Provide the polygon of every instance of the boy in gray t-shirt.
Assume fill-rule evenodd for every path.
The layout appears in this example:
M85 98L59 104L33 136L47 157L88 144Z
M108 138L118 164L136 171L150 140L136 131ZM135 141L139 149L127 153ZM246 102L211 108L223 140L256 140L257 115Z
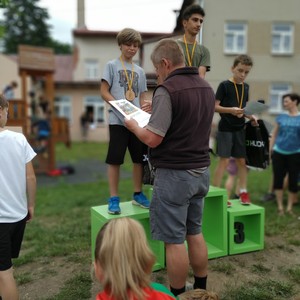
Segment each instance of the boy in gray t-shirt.
M126 99L144 110L149 112L151 108L150 104L145 101L146 92L147 92L146 78L144 70L133 62L133 58L137 52L141 44L141 35L133 29L126 28L117 34L117 39L121 52L120 57L108 62L105 67L101 81L101 85L100 89L102 98L108 103L112 100ZM109 109L109 132L110 136L109 145L106 161L108 165L108 174L110 194L108 206L108 213L113 214L120 214L121 212L119 204L120 200L118 193L120 166L124 161L124 157L128 147L133 164L133 182L134 190L132 203L145 208L149 208L150 203L142 191L142 176L143 170L142 163L143 155L145 152L145 145L139 141L139 139L124 126L123 122L111 106Z

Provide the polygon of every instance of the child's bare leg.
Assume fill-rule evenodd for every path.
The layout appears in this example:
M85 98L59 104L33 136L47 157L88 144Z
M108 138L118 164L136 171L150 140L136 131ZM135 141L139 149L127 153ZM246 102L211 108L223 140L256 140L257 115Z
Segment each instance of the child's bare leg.
M220 157L219 161L215 170L213 182L213 185L217 187L220 187L222 182L223 176L226 168L228 164L229 158L224 158Z
M11 268L5 271L0 271L0 295L1 295L3 299L18 300L19 300L19 295L17 287L13 274L13 268Z
M142 164L133 163L133 182L134 192L141 192L142 190L142 182L143 168Z
M118 196L118 189L119 179L120 169L120 165L108 165L108 178L110 194L111 197L116 196Z
M245 160L244 158L236 158L236 162L238 167L238 172L239 186L240 190L247 190L247 177L248 173Z

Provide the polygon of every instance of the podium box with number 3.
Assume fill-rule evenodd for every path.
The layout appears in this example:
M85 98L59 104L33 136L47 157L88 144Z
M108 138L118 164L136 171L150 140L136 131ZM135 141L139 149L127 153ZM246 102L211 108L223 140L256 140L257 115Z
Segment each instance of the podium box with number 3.
M241 204L239 200L231 200L232 204L232 207L228 208L227 212L228 214L228 254L231 255L260 250L264 249L264 215L265 211L263 207L252 204L246 206Z

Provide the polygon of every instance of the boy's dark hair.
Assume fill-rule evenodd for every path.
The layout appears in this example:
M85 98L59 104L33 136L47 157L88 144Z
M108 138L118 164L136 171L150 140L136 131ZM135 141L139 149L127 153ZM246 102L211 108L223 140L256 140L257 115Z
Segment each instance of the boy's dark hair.
M126 28L119 32L116 38L119 46L123 44L127 44L138 43L138 46L140 46L142 42L141 34L135 30L130 28Z
M205 12L202 7L196 4L195 4L188 6L184 11L182 17L183 20L187 20L194 14L199 14L204 17L205 16Z
M282 96L282 102L284 98L288 97L293 101L297 101L297 106L300 102L300 96L298 94L294 93L289 93Z
M1 94L0 95L0 107L4 108L7 107L8 107L8 102L5 97Z
M235 67L240 63L247 66L253 66L253 62L252 58L248 55L242 54L244 55L240 55L235 58L233 63L233 67Z

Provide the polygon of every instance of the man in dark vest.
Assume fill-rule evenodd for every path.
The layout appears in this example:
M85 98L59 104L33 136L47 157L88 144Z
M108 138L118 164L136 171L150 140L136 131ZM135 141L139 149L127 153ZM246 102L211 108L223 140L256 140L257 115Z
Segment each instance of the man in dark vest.
M175 296L184 292L190 263L195 277L194 288L206 288L208 258L206 245L202 233L202 223L203 201L209 189L209 167L210 163L209 150L209 138L214 109L215 95L209 84L199 76L198 67L185 67L184 56L181 48L176 41L169 39L163 39L155 46L151 58L157 74L159 84L154 92L152 106L152 113L149 123L144 128L138 127L136 120L126 120L125 124L140 140L151 148L150 157L152 165L156 168L153 195L150 207L151 238L165 242L167 271L171 290ZM188 244L188 252L186 249L185 240Z

